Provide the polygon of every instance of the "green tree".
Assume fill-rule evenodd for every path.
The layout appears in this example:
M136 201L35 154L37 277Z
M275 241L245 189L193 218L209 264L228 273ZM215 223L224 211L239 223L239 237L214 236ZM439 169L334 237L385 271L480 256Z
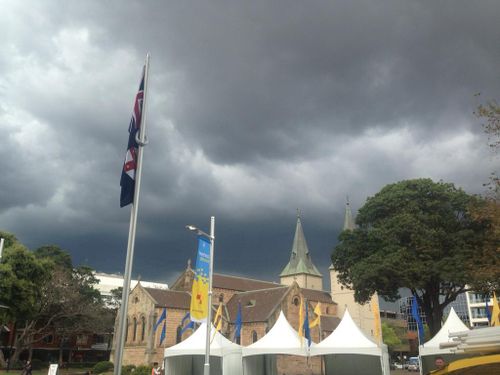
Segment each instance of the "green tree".
M57 245L47 245L39 248L34 251L35 256L40 259L49 259L56 264L56 265L68 270L71 271L73 267L71 257L69 253L63 250Z
M388 347L389 351L394 351L395 347L400 346L402 343L401 339L397 335L395 330L392 326L385 322L383 322L382 325L382 333L383 341Z
M99 292L94 287L97 281L90 267L71 267L71 259L68 253L56 246L44 247L34 252L30 251L16 240L14 236L10 234L0 268L0 300L9 308L2 311L3 321L15 322L18 332L14 351L10 359L11 363L16 362L21 352L48 335L55 333L63 338L78 333L109 333L113 327L113 315L111 311L104 308ZM0 350L0 364L4 364L4 359ZM5 237L2 231L0 236Z
M388 300L395 301L399 296L398 289L407 287L416 296L426 315L430 330L433 335L440 329L443 309L461 293L466 292L466 284L476 277L474 268L470 260L482 253L490 222L486 220L476 220L470 213L470 206L480 201L479 197L469 195L449 183L440 182L436 183L427 178L403 181L385 186L379 193L369 198L360 210L356 219L358 226L355 230L341 232L340 242L333 251L332 258L333 266L339 273L339 279L344 285L353 287L357 302L364 303L377 291Z

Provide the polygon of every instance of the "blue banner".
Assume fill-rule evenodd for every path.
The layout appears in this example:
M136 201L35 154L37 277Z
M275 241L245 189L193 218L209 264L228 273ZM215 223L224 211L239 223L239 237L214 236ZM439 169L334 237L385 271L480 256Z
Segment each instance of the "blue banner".
M198 236L198 251L196 263L194 279L193 278L192 293L190 311L191 320L197 322L203 322L208 317L208 291L210 260L210 242L206 237Z

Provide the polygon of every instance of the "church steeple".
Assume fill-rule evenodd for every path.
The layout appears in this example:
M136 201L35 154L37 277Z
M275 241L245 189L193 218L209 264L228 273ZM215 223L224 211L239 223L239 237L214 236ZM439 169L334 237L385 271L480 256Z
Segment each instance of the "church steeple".
M346 198L346 202L344 220L343 230L353 230L355 229L355 225L349 200L349 199L348 195ZM333 270L333 264L331 264L329 268L329 270Z
M355 228L355 224L352 215L352 211L350 205L349 198L347 195L346 200L345 214L343 230L354 230Z
M280 276L281 283L289 285L292 281L297 281L301 287L317 289L322 289L322 275L313 263L310 254L304 234L300 217L300 212L298 212L295 234L293 242L290 260L281 273ZM300 280L304 280L304 285L300 285Z

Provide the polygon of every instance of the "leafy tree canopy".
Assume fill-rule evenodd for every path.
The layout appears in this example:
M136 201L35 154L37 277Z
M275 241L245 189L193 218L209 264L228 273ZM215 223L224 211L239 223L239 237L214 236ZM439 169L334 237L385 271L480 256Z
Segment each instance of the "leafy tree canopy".
M492 223L488 220L476 220L470 213L470 207L481 202L480 198L467 194L450 183L434 182L429 179L415 179L403 181L385 186L379 193L369 198L358 214L356 220L358 226L355 230L341 232L340 241L332 255L333 266L339 273L339 280L345 285L354 288L356 300L361 303L368 301L372 294L377 291L388 300L396 300L399 296L398 289L409 288L417 297L426 314L432 335L439 330L444 307L455 299L475 277L475 269L470 260L483 252L483 247Z
M47 245L39 248L34 251L35 256L40 259L49 259L55 263L56 265L68 270L71 270L73 267L71 257L67 251L63 250L58 246L54 245Z

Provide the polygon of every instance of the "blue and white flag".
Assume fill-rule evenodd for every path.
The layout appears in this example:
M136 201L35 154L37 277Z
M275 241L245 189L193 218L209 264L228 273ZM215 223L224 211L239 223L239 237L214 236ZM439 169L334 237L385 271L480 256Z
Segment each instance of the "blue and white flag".
M120 207L123 207L134 202L135 186L135 176L137 167L138 145L136 138L139 134L141 127L143 107L145 74L145 69L144 67L139 88L135 98L132 116L129 126L129 135L127 149L123 166L120 183L121 188L120 201Z
M422 345L424 342L424 329L422 321L420 317L417 298L414 294L413 296L411 310L412 315L416 322L417 323L418 331L419 344Z
M305 318L303 324L304 337L307 339L308 347L312 346L311 345L311 337L309 323L308 310L308 304L306 299L305 308Z
M166 320L166 318L167 312L165 307L164 309L158 320L155 324L154 327L154 328L155 333L160 324Z
M186 330L190 329L194 329L194 323L190 318L190 314L188 311L185 316L183 318L181 322L181 326L182 328L180 334L181 336Z
M241 337L242 320L241 303L238 303L238 307L237 314L235 322L235 327L234 338L235 342L237 339Z
M160 337L160 344L161 346L166 336L166 320L163 322L163 326Z

